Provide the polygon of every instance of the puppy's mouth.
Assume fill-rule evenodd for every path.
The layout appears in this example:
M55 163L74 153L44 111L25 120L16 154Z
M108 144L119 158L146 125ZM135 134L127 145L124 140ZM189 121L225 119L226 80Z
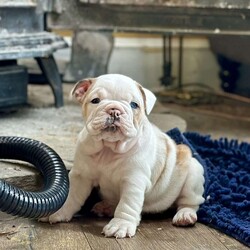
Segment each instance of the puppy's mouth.
M113 132L113 133L117 132L118 128L119 128L118 123L119 125L120 117L118 116L113 115L115 116L110 116L106 118L105 124L105 128L102 130L105 132Z

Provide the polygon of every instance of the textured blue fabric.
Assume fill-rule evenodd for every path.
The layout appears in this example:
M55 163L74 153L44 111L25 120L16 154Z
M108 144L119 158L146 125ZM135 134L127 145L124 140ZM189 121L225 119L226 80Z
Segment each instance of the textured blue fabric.
M233 237L248 246L250 246L250 144L246 143L239 143L235 140L220 139L216 140L211 139L210 136L202 136L197 133L187 132L183 134L177 129L173 129L166 133L175 140L177 144L183 143L189 145L193 152L193 156L199 160L203 166L205 171L205 194L204 192L205 203L201 205L198 214L198 221L207 225L215 228Z

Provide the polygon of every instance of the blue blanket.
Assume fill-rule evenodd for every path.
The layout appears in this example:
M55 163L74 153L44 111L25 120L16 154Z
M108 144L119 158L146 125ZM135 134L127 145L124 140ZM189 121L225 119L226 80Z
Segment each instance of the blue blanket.
M198 221L207 225L215 228L233 237L246 245L250 246L250 144L246 143L239 143L235 140L228 141L227 139L214 140L207 136L202 136L197 133L188 132L183 134L177 129L174 129L166 133L171 137L179 144L182 143L189 145L193 151L193 155L199 160L204 167L205 173L205 194L204 192L205 203L201 205L198 214Z

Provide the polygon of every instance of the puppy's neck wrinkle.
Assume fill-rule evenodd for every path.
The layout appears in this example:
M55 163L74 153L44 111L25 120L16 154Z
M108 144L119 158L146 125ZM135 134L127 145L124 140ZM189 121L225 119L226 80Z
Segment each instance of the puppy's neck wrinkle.
M122 141L113 142L103 141L103 145L106 147L110 148L114 153L120 154L124 154L128 152L129 152L134 149L138 141L137 138L133 138L128 140Z
M104 147L101 151L92 155L91 157L96 166L100 167L105 166L111 162L118 160L121 156L120 154L114 154L112 150L110 148L106 147Z
M128 145L121 145L125 143L123 142L122 144L118 142L107 142L103 141L103 147L100 151L96 153L91 155L93 162L100 167L101 166L105 166L111 162L117 161L118 160L122 160L123 162L123 159L128 157L128 155L130 156L135 153L136 153L136 149L138 149L137 145L137 141L132 142L129 148Z

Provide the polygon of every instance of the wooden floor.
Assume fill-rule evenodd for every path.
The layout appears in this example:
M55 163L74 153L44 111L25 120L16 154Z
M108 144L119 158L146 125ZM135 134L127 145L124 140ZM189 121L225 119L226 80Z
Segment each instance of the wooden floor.
M51 225L46 223L40 223L35 220L13 217L0 212L0 249L15 249L19 250L23 249L46 250L61 249L59 250L67 249L71 250L78 249L89 250L116 249L156 250L160 249L173 250L193 250L197 249L202 250L243 250L248 248L237 241L221 233L202 224L198 223L194 227L184 228L179 228L172 226L171 219L159 220L143 220L138 229L136 236L130 239L128 238L124 239L106 238L101 234L102 229L109 219L89 218L74 218L72 222Z

